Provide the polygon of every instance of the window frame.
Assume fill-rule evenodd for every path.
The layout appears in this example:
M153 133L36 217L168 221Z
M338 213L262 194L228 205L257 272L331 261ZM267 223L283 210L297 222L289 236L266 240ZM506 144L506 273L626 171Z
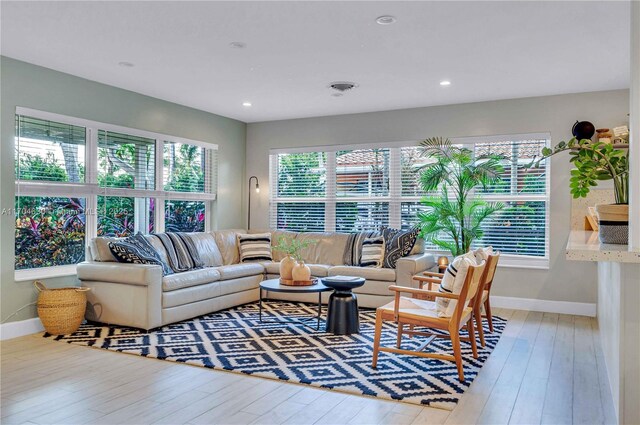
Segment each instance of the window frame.
M54 182L27 180L16 180L14 188L14 197L22 196L69 197L73 196L86 198L85 250L90 240L97 236L98 217L97 204L98 196L145 198L155 199L154 232L164 231L165 205L166 200L205 201L205 231L211 231L211 211L213 203L217 198L217 170L218 144L211 143L165 134L64 115L18 106L15 109L15 115L67 124L85 128L85 183ZM154 190L100 187L98 183L99 162L98 157L98 135L100 130L151 139L155 140L155 171ZM209 180L209 192L181 192L164 190L163 168L164 142L172 142L193 145L204 148L207 156L205 175L205 191ZM76 265L62 265L60 266L14 270L14 279L18 281L75 275ZM18 136L17 132L14 136L14 144Z
M367 203L380 202L389 204L389 227L400 228L402 224L402 203L419 202L423 196L402 196L401 148L418 146L417 141L398 141L396 142L342 145L331 145L295 148L274 148L269 151L270 193L269 217L271 229L276 227L277 203L294 202L323 202L325 206L325 231L336 231L336 203L349 202ZM335 192L337 171L336 152L347 150L360 150L376 149L390 149L389 173L390 177L388 196L376 196L338 197ZM304 198L300 197L281 197L277 195L278 181L278 155L283 154L308 153L310 152L323 152L327 153L326 172L327 190L323 197ZM545 164L545 192L540 194L479 194L484 200L505 202L516 201L539 201L545 204L545 256L509 254L501 254L500 267L540 269L549 269L550 257L550 187L551 161L547 160ZM452 143L463 145L473 150L476 143L493 143L522 140L545 140L545 147L550 145L551 135L547 132L465 137L450 138ZM445 250L429 250L436 255L451 255Z

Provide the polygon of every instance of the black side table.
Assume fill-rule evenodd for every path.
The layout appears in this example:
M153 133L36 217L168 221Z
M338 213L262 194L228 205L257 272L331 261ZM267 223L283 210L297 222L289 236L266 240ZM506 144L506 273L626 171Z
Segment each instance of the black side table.
M356 295L352 293L352 289L362 286L365 282L365 278L357 278L353 280L334 280L330 277L322 279L324 286L335 289L330 296L328 304L328 309L326 325L326 332L338 335L347 335L355 333L359 333L359 319L357 299Z

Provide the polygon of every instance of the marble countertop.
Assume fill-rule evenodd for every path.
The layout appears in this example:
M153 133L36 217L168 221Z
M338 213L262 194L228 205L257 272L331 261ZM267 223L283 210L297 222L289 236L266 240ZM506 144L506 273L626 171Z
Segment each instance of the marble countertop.
M566 256L567 260L582 261L607 261L625 263L640 263L640 251L629 251L627 245L601 244L599 241L597 232L592 231L572 230L567 243L566 252Z

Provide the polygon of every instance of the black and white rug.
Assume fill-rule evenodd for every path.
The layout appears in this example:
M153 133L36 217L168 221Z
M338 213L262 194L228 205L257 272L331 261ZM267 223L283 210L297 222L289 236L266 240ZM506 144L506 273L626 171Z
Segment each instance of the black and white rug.
M85 324L73 335L57 336L44 335L65 342L195 365L305 384L349 393L366 395L452 410L463 392L469 387L498 341L506 323L503 319L494 316L494 333L489 333L485 325L486 348L478 346L479 358L474 360L469 343L462 342L466 383L458 382L455 362L386 353L380 353L377 371L371 368L375 315L375 311L361 309L361 334L339 336L323 332L322 326L319 332L299 323L261 323L258 318L258 303L251 303L167 326L148 333L136 329ZM298 317L307 317L316 315L315 306L288 302L264 302L263 319L289 320ZM382 345L393 346L396 340L396 325L387 322L383 330ZM450 340L437 338L426 350L452 354ZM422 337L406 338L402 339L404 348L415 348L421 344Z

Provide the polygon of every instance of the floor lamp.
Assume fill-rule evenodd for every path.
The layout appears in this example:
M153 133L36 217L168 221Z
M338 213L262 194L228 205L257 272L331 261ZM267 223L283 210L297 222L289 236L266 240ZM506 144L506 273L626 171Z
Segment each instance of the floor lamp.
M247 230L249 230L251 224L250 220L251 216L251 183L252 179L255 179L255 190L257 194L260 191L258 178L255 176L251 176L249 179L249 183L248 202L248 213L247 226Z

